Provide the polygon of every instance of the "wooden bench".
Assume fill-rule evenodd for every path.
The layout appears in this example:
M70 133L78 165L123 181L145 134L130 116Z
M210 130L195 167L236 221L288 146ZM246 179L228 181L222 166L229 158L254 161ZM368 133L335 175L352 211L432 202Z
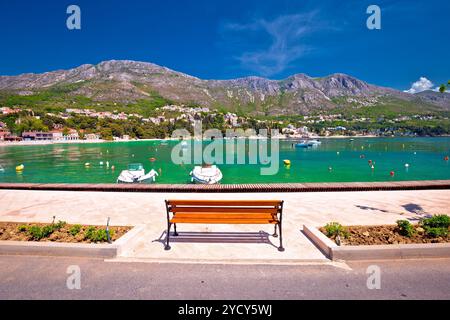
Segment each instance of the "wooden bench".
M268 200L256 201L240 201L221 200L217 201L203 200L166 200L167 218L167 234L165 250L170 250L170 234L172 225L174 225L174 237L178 236L177 229L177 224L262 224L267 224L274 225L275 230L273 236L278 238L277 226L279 230L280 245L278 249L282 253L284 250L282 243L282 221L283 201Z

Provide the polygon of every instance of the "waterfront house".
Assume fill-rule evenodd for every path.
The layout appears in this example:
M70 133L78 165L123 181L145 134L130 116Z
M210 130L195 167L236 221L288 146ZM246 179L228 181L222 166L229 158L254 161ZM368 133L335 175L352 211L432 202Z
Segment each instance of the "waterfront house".
M100 135L91 133L87 134L85 134L85 139L88 140L98 140L100 139Z
M32 132L24 132L22 133L22 137L24 141L49 141L53 140L53 134L50 132L41 132L36 131Z
M51 131L52 135L52 139L55 141L59 141L63 140L63 130L59 129L60 130L53 130Z

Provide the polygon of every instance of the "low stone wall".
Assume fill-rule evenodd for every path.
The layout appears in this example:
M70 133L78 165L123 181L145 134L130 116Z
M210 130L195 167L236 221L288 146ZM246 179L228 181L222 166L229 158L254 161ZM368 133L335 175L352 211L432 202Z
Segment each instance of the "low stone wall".
M348 246L338 246L321 232L317 228L305 225L303 228L303 232L314 244L318 248L329 258L333 260L343 260L347 261L358 260L384 260L407 259L440 258L450 258L450 243L446 244L402 244L398 245Z
M112 244L61 243L49 242L5 241L0 241L0 255L54 256L79 257L103 258L105 259L114 258L124 251L131 247L135 242L139 235L143 230L145 226L137 226L128 232Z

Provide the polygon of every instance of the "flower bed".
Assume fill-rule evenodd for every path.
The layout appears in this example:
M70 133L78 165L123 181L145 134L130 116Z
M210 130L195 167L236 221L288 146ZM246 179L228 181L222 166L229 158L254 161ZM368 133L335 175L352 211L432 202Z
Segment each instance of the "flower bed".
M0 241L24 241L47 242L74 243L104 243L108 241L108 238L105 226L70 225L64 222L60 221L61 222L48 224L32 223L26 224L22 223L0 222ZM111 241L115 241L132 229L131 227L109 227Z
M407 220L398 221L396 225L364 226L353 226L345 227L337 223L331 223L326 226L318 229L331 239L341 245L346 246L377 245L402 244L446 243L450 243L450 217L443 215L442 215L423 220L417 224L412 224Z

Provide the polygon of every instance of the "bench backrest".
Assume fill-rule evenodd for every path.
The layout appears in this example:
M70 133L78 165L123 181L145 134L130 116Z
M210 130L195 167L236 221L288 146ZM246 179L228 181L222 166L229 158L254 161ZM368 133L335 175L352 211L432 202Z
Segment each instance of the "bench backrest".
M167 200L166 203L168 212L177 213L187 213L192 212L199 213L203 212L212 213L269 213L273 214L281 213L283 205L283 201L273 200L199 200Z

